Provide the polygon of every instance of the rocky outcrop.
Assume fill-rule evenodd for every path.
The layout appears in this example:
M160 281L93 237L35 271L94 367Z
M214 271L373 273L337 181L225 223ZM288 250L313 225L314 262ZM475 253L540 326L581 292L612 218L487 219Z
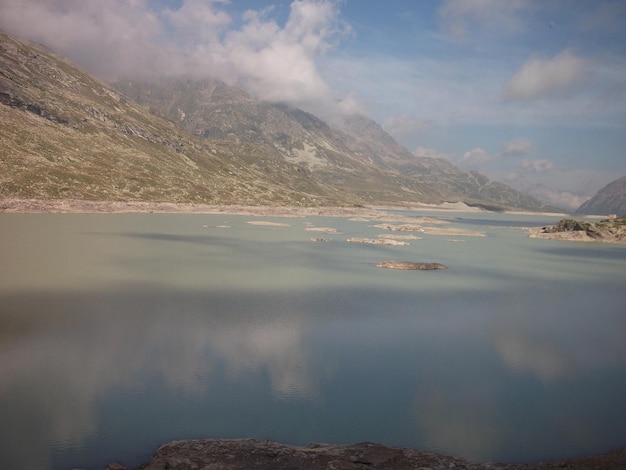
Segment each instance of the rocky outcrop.
M530 229L530 238L536 238L578 241L593 241L611 243L626 243L626 216L605 219L598 222L590 222L571 219L563 219L555 225Z
M602 469L609 470L626 468L626 448L596 456L536 464L470 463L463 459L415 450L391 447L373 443L362 443L351 445L312 444L305 447L284 445L269 441L250 439L208 439L174 441L160 446L150 462L140 467L141 470L182 470L199 469L232 470L236 469L279 470L293 469L308 470L349 470L368 469L372 470L441 469L472 470L486 469L497 470L536 470L568 469L573 470ZM125 468L119 465L116 469Z

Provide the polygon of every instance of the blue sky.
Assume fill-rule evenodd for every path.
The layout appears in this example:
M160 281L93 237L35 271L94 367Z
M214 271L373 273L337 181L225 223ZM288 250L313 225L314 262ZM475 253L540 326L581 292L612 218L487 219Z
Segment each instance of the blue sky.
M231 0L0 0L0 29L44 43L106 80L139 75L211 75L244 88L260 99L288 101L323 116L354 112L366 112L417 156L444 157L464 169L475 170L561 207L574 208L609 182L626 174L626 2L609 0L394 0L382 1L360 0Z

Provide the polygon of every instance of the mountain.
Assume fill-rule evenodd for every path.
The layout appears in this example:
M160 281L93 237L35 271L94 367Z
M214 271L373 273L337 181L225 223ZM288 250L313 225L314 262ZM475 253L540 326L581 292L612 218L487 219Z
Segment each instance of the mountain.
M366 116L345 117L332 126L306 111L283 104L261 102L239 89L214 80L169 80L150 83L120 82L113 87L84 72L69 61L44 48L0 33L0 197L91 200L197 202L213 204L280 205L350 205L458 201L495 208L548 209L542 203L478 174L461 171L445 160L415 157Z
M592 198L588 200L579 207L576 212L580 214L607 214L626 215L626 175L610 183L595 194Z
M277 151L255 145L197 138L170 121L154 114L47 49L0 33L0 197L52 199L124 200L187 202L218 204L331 205L358 203L355 198L336 189L323 187L303 174L300 168L286 163Z
M288 162L300 165L305 172L325 185L338 186L369 203L409 201L431 203L462 200L468 203L499 209L510 207L534 210L556 210L503 184L490 181L486 176L471 172L464 172L445 160L416 156L399 144L373 120L363 115L336 117L329 124L306 112L281 103L258 102L242 90L214 80L160 80L147 82L118 82L113 85L129 97L174 121L194 135L228 140L234 142L253 142L271 147L279 151Z

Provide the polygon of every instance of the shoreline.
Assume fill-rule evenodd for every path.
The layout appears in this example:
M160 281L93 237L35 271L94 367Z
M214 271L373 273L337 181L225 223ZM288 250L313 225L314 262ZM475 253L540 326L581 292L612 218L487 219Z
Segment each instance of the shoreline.
M378 217L382 215L400 217L389 212L394 211L455 212L470 213L496 213L483 209L470 206L462 202L434 204L420 203L401 203L395 205L343 206L314 206L216 205L197 203L176 202L126 201L98 201L74 199L38 199L0 198L0 213L109 213L113 214L128 213L181 213L204 214L220 214L285 217L326 216L365 216ZM508 214L557 216L563 214L521 211L503 211Z
M50 200L6 198L0 200L0 213L43 214L143 214L147 213L168 214L238 215L256 217L298 218L312 216L360 218L378 221L399 222L413 222L416 218L393 212L400 211L464 212L472 213L477 212L468 206L466 211L457 204L452 206L444 205L441 209L437 209L431 205L425 206L418 205L384 206L283 206L216 205L189 203L130 201Z

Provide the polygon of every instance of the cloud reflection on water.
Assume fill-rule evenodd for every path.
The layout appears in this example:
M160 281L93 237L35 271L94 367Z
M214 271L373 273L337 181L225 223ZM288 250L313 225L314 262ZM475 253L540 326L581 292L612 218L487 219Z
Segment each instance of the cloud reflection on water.
M622 367L626 364L626 345L621 338L626 328L626 317L623 311L624 291L618 276L609 284L604 280L610 277L611 271L607 269L602 276L593 274L584 282L569 281L569 277L574 275L577 265L568 268L561 279L555 278L548 282L520 282L515 290L501 297L497 316L490 327L490 333L494 347L506 366L518 374L530 374L545 382L552 382L591 373L595 370Z
M30 294L28 298L13 298L6 303L11 313L0 315L5 334L0 336L0 404L16 413L9 435L6 427L0 440L10 445L2 445L3 459L14 456L16 463L33 458L32 465L42 469L50 467L40 457L47 454L46 448L32 448L50 443L64 447L80 446L85 440L99 431L99 409L102 400L112 393L150 394L155 381L164 383L168 389L187 396L211 396L215 369L224 369L230 381L245 382L250 375L267 376L271 387L270 392L275 398L310 401L316 395L301 337L302 317L296 310L262 315L262 323L253 311L228 312L224 296L201 295L190 301L176 294L146 292L139 294L110 293L40 295ZM26 442L30 451L21 454ZM40 440L31 438L37 434L44 434ZM20 401L19 395L29 398Z

